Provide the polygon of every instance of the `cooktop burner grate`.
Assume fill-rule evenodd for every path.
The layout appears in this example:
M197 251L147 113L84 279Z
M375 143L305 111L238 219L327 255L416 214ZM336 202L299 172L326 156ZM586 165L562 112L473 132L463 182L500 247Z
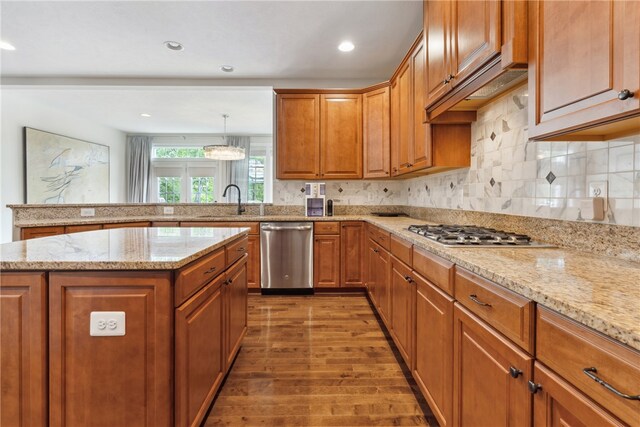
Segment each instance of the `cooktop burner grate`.
M521 234L507 232L490 228L486 228L474 226L456 225L411 225L408 230L416 233L436 242L449 246L490 247L502 247L506 246L517 247L553 247L553 246L533 241L529 236Z

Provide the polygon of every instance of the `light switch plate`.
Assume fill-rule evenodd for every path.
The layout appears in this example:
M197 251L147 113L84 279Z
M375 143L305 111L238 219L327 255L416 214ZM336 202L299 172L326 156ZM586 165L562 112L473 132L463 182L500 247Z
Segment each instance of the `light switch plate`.
M126 332L125 315L124 311L109 312L105 311L96 311L90 313L90 336L124 336Z
M163 213L166 215L170 215L174 214L174 208L172 207L164 207L163 209Z
M95 216L95 209L93 208L81 208L80 213L81 217L91 217Z

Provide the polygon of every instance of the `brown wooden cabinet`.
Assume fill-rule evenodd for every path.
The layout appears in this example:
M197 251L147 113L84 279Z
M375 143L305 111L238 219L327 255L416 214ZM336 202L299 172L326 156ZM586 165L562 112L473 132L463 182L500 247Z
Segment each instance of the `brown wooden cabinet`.
M49 368L50 426L95 424L98 419L101 425L156 426L168 426L172 424L173 337L172 333L173 315L170 272L52 272L49 276ZM90 313L94 311L124 311L126 315L126 334L122 336L94 337L89 334Z
M248 296L247 277L247 257L246 253L243 257L227 270L226 275L226 285L223 290L223 294L225 310L224 334L225 340L224 354L226 355L225 364L225 370L230 367L239 349L243 338L247 330L247 300Z
M316 235L314 238L313 256L314 276L314 287L320 288L327 287L340 287L340 266L341 262L340 251L340 235Z
M432 165L431 134L428 123L426 124L426 116L424 106L425 92L426 58L426 49L423 37L421 42L415 47L411 54L410 59L412 74L411 79L412 99L411 103L412 111L412 135L410 148L411 152L411 170L414 171L424 169Z
M312 94L278 93L277 98L277 178L282 179L355 179L362 178L362 95L357 93L324 94Z
M414 272L412 277L416 284L415 327L415 359L413 375L441 427L451 426L453 422L453 390L453 315L454 299Z
M391 152L392 176L396 176L407 172L411 169L413 145L413 120L412 75L411 61L406 60L400 67L396 75L391 82L391 86L392 100L390 113L392 118L391 139Z
M48 425L47 352L47 320L46 315L47 297L46 274L39 272L3 272L0 282L0 363L0 425L5 426L36 427Z
M363 163L364 167L363 178L379 178L390 177L390 90L389 85L381 88L362 94L363 106Z
M248 247L247 251L248 255L247 268L247 279L249 288L258 289L261 287L261 271L260 248L260 234L256 235L249 235L248 240Z
M640 115L640 4L636 1L582 1L562 2L540 1L529 1L529 137L539 139L560 135L568 132L580 134L580 130L590 128L596 125ZM624 128L631 130L640 128L640 117L605 128L587 131L582 135L600 135L619 132Z
M367 239L365 255L365 274L366 272L365 285L370 299L374 306L378 309L379 303L377 294L379 291L377 283L378 279L378 267L377 263L379 250L377 244L370 239Z
M21 240L26 240L34 238L46 237L51 236L63 234L65 233L65 226L51 226L49 227L25 227L20 230Z
M225 374L225 361L223 353L223 326L224 322L222 289L225 285L225 274L220 274L191 298L175 310L175 425L180 426L199 426L205 415Z
M310 179L319 178L320 170L320 96L316 94L277 94L277 110L276 171L278 179Z
M320 99L321 106L320 159L320 179L355 179L362 178L362 96L358 94L321 94Z
M533 399L533 426L538 427L571 427L594 426L623 426L624 424L612 416L606 411L590 400L560 377L536 361L534 365L534 380L531 384L535 391Z
M395 257L391 256L391 295L392 311L391 315L392 335L399 351L409 368L412 369L413 365L413 339L414 329L415 283L412 277L411 269Z
M424 30L427 42L426 59L426 65L428 72L425 77L425 105L431 105L449 91L452 87L448 83L452 61L450 44L451 38L451 6L450 1L439 1L423 0L424 26Z
M65 232L66 234L78 232L92 231L99 230L103 228L102 224L81 224L77 225L70 225L65 227Z
M151 226L151 222L147 221L138 221L136 222L132 222L112 223L108 223L103 225L103 229L111 229L124 228L145 227L149 227Z
M457 303L454 305L454 358L453 367L454 391L453 425L460 426L486 425L489 419L492 426L517 426L526 427L531 425L532 399L526 383L532 376L533 358L527 354Z
M364 285L365 276L364 265L364 256L365 230L364 223L359 221L346 221L341 223L340 248L341 264L340 268L341 274L341 286L352 287L360 287Z

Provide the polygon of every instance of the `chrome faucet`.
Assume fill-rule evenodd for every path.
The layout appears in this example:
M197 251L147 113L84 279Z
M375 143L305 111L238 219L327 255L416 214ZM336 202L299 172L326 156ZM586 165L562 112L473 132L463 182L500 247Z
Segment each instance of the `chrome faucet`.
M234 184L230 184L225 187L222 197L226 197L227 191L230 187L235 187L238 191L238 205L237 214L240 215L244 212L245 212L245 208L242 207L241 202L241 191L239 187Z

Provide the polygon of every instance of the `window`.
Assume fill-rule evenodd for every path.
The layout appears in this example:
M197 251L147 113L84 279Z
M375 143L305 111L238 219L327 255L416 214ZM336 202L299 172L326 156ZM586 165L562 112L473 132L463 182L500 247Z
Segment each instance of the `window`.
M158 201L165 203L179 203L181 200L181 177L157 177L158 185Z
M265 170L265 156L251 156L249 160L248 179L248 201L253 202L264 202Z
M214 184L214 177L191 177L191 203L212 203L215 201Z

